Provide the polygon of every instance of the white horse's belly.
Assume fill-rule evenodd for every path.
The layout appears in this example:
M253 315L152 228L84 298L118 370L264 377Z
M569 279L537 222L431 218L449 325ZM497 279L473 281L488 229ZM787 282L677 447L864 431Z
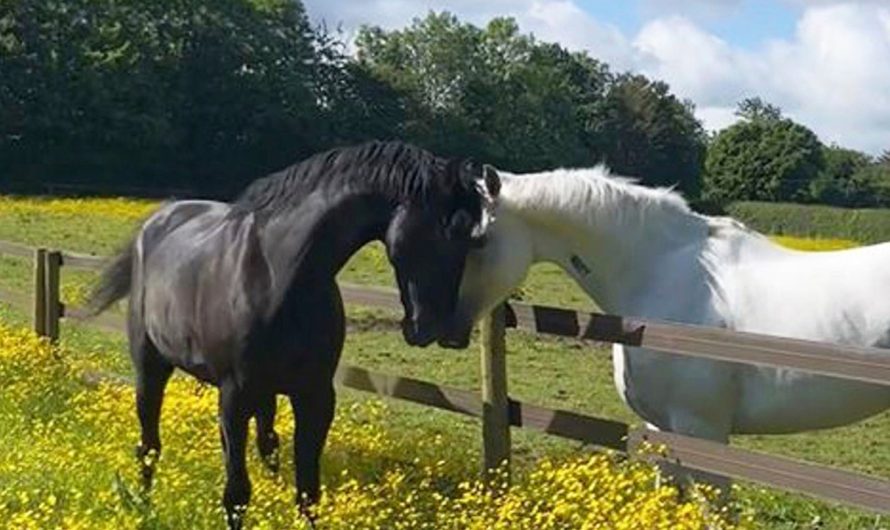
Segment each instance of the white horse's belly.
M739 370L740 380L740 395L731 432L738 434L781 434L841 426L866 418L890 408L890 387L834 378L812 375L799 372L749 366Z
M619 393L626 404L648 423L661 429L710 439L723 440L729 432L732 413L737 395L737 389L733 382L733 368L731 364L679 356L645 349L614 345L613 350L613 362L615 382Z

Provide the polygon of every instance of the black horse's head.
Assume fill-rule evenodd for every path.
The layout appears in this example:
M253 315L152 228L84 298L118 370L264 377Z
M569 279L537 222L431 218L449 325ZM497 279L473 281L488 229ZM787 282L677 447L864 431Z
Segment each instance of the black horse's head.
M389 226L384 241L389 258L395 270L405 314L402 326L405 341L412 345L426 346L439 339L450 325L468 251L481 243L488 221L490 203L499 191L499 177L493 169L478 166L470 161L454 160L446 164L444 171L430 180L424 196L407 201L401 205Z

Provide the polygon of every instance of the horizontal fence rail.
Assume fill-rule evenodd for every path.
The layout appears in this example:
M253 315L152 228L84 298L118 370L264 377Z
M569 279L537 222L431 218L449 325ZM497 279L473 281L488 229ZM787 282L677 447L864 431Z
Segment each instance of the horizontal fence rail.
M746 480L760 484L803 493L826 500L840 501L846 504L890 514L890 481L848 471L743 449L710 441L675 434L644 429L631 431L629 445L634 446L641 441L664 447L668 453L664 456L652 455L647 458L654 462L663 462L714 474Z
M506 396L506 383L502 384L501 396L489 403L477 392L448 387L416 379L380 373L345 364L338 369L334 380L342 386L482 419L493 402L504 408L508 424L619 451L632 452L644 442L665 447L664 453L648 453L643 456L649 460L786 489L879 512L890 513L890 481L846 471L675 434L630 427L624 423L517 401ZM579 312L560 308L511 303L501 312L502 326L543 334L644 347L670 353L722 361L796 369L823 375L890 385L890 354L885 350L844 346L627 317ZM344 302L402 312L399 294L390 289L340 284ZM61 254L43 251L43 277L52 277L61 265L81 269L100 270L107 258L67 252ZM89 314L81 307L66 308L45 289L47 282L42 280L34 285L42 292L44 318L64 317L84 320ZM90 318L90 324L107 331L123 332L126 328L122 315L110 313ZM33 259L37 254L33 247L0 241L0 254ZM0 288L0 300L27 310L32 301L30 296ZM501 384L496 371L493 382L495 390ZM111 379L126 381L124 377L111 375Z
M839 345L734 331L724 329L612 315L579 312L560 308L521 304L508 304L507 326L546 334L642 347L674 354L737 363L763 365L781 368L789 368L823 375L886 385L890 385L890 352L884 349Z
M717 328L595 313L586 313L567 309L518 303L507 303L506 326L545 334L643 347L675 354L729 362L787 368L828 376L886 385L890 385L890 355L885 349L840 345L735 331ZM341 284L344 302L401 311L401 304L398 294L390 289ZM65 252L62 256L64 265L81 268L98 269L106 262L105 258ZM34 248L0 241L0 252L25 257L33 256Z

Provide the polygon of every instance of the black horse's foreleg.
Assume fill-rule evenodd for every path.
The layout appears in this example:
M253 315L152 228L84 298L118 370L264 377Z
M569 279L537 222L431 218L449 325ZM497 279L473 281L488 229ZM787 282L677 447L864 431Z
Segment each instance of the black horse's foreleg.
M156 462L160 455L161 447L159 428L160 415L165 387L173 371L173 366L163 359L146 337L133 342L131 353L136 374L136 405L141 428L141 441L135 452L140 464L143 486L147 491L151 486Z
M277 474L280 466L279 446L280 446L279 438L274 429L274 425L276 410L276 398L275 394L269 394L258 399L256 405L257 446L261 458L266 467Z
M248 424L253 408L234 380L229 379L221 383L219 393L219 418L227 477L223 499L227 523L229 530L239 530L243 528L245 512L250 499L251 487L246 467L246 451Z
M318 501L320 493L320 457L334 416L335 402L335 393L331 383L326 383L322 388L309 392L303 392L291 398L296 418L296 425L294 449L295 449L297 501L304 513L307 508Z

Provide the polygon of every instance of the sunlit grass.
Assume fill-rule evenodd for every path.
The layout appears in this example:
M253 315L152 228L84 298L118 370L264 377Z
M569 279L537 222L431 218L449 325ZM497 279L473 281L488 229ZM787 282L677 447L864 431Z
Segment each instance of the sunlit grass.
M858 247L860 244L854 241L842 239L828 239L808 238L788 236L771 236L770 239L779 244L785 247L797 250L806 251L826 251L841 250Z
M136 437L132 386L107 380L94 386L84 384L82 375L102 368L102 353L55 349L30 333L0 323L0 378L5 384L0 400L0 446L0 520L13 529L219 528L222 517L219 500L223 479L216 420L216 392L187 378L174 378L167 391L162 426L165 447L151 493L142 491L132 450ZM568 458L544 459L528 469L518 470L513 485L507 486L504 477L494 477L495 491L478 476L474 460L448 436L387 429L392 413L381 401L373 399L341 406L324 455L324 496L316 512L322 529L536 529L588 528L617 529L667 528L681 530L749 528L750 522L730 523L726 512L712 508L707 491L682 501L676 489L660 480L654 467L608 454L582 451ZM250 527L260 529L307 528L295 509L292 473L272 474L264 470L252 452L249 459L254 499L248 514ZM277 428L287 441L292 438L294 420L286 411L278 416ZM284 470L292 467L290 443L284 443Z
M508 357L511 395L524 401L632 422L638 421L615 393L607 349L574 341L510 332ZM0 199L0 239L109 256L120 247L157 203L137 200L131 207L116 201L113 206L79 202L76 207L57 201L22 200L33 204L22 206ZM380 490L381 478L389 470L404 470L399 463L417 456L448 461L459 468L448 480L450 493L460 482L472 480L479 461L479 428L476 420L391 400L373 420L383 434L398 442L399 453L394 461L358 457L357 470L373 469L375 473L351 475L361 491L378 497L408 491ZM437 348L417 349L407 347L385 322L393 318L376 311L349 307L350 327L343 361L390 373L407 375L467 389L478 388L478 359L474 349L462 353ZM886 413L848 427L791 436L735 437L734 444L890 477L890 414ZM745 486L738 493L741 504L756 513L757 527L785 530L887 528L887 520L796 496ZM72 323L63 324L63 338L74 357L85 357L119 373L129 369L123 336L103 334ZM513 431L515 459L523 477L529 475L540 459L558 464L576 462L589 451L575 443L518 429ZM138 426L126 392L121 391L122 415L109 418L120 425L120 440L110 450L120 451L122 482L118 482L116 497L100 497L98 489L89 490L92 503L67 504L68 513L85 511L100 512L127 498L134 483L126 481ZM519 294L524 300L553 305L592 308L592 302L557 268L544 264L534 268ZM209 432L206 467L183 467L181 473L204 489L201 500L185 499L203 507L199 514L217 514L222 469L211 416L205 426ZM341 279L357 283L392 286L392 273L380 244L363 248L341 273ZM118 519L126 529L140 521L141 528L167 528L194 527L183 511L144 512L137 502L127 519ZM34 468L16 477L15 486L32 481L31 490L60 478L41 464L35 451L51 451L51 438L38 442L26 436L17 444L33 446L35 452L21 462ZM0 256L0 287L27 292L31 287L31 262ZM93 273L63 269L62 296L68 304L79 304L94 277ZM831 250L856 246L850 241L775 237L783 245L803 250ZM346 483L339 475L344 446L332 445L324 481L332 490ZM368 401L368 395L342 390L338 415L350 422L352 406L363 407ZM17 436L31 425L27 416L19 424L0 418L0 445L5 442L4 435ZM46 528L110 527L115 518L76 523L74 518ZM85 476L83 482L106 486L117 479L108 470ZM159 493L151 498L153 507L181 500L176 495ZM161 467L181 465L170 442ZM281 486L280 499L274 493L267 497L288 506L292 489ZM93 426L66 422L74 432L100 432ZM27 316L0 311L5 319L26 324ZM252 475L260 482L267 480L251 456ZM10 403L4 399L5 381L0 380L0 415ZM6 485L9 475L0 475L0 491ZM62 430L50 432L63 441L67 439ZM443 439L444 448L428 440ZM293 419L283 414L284 428ZM90 461L97 470L102 460ZM215 518L205 527L217 527ZM417 481L402 482L415 488ZM69 412L56 410L60 418ZM355 506L369 506L356 500ZM424 452L428 446L437 453Z

